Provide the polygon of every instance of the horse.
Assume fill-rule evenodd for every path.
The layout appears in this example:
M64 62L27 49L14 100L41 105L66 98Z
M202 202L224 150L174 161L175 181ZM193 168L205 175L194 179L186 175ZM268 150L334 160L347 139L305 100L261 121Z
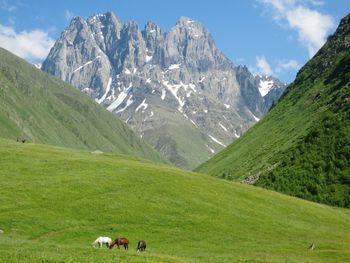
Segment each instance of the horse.
M146 242L144 240L140 240L139 242L138 240L137 248L137 252L141 251L141 252L146 250Z
M108 248L112 242L112 239L108 237L103 237L101 236L97 238L92 244L93 248L94 247L98 244L99 248L103 246L103 244L107 244L106 245Z
M123 237L122 238L118 238L114 239L110 245L109 246L110 250L111 249L115 246L113 245L117 245L118 249L120 249L119 245L123 245L125 249L125 250L129 250L128 249L129 240L127 238Z
M307 248L310 250L315 250L316 247L314 243L313 243Z
M26 139L22 138L18 138L17 137L16 142L20 142L25 143L26 141Z

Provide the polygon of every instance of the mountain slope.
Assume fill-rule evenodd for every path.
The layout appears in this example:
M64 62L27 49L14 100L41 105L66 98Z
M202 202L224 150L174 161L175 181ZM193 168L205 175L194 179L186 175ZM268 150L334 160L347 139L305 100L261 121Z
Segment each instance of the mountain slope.
M350 163L350 124L349 120L350 112L350 67L350 15L343 19L334 35L328 38L327 42L321 49L299 72L294 83L290 85L280 102L256 125L251 129L239 140L201 166L196 170L213 175L247 182L311 200L334 205L350 207Z
M166 162L155 150L137 137L128 127L98 104L93 102L88 96L82 94L71 86L43 72L3 49L0 49L0 136L15 139L21 136L31 142L37 142L75 148L106 151L133 155L159 162Z
M0 262L189 262L346 262L350 256L350 211L313 203L266 190L229 182L208 176L186 172L173 168L139 161L131 157L108 154L94 155L86 152L43 145L23 144L0 139L0 178L1 182L0 197L0 228L3 232L0 236ZM130 241L129 251L120 250L92 249L90 245L100 235L113 237L126 236ZM145 239L147 243L146 253L135 253L138 239ZM317 248L313 252L306 248L313 242Z
M122 119L137 133L176 165L185 168L194 168L237 138L267 111L271 101L269 96L263 97L259 92L258 85L250 72L245 67L244 76L215 45L214 39L206 28L198 22L186 17L181 17L169 32L163 32L154 22L148 22L142 30L134 21L123 22L111 12L92 16L86 20L79 17L74 18L58 39L42 66L43 70L71 84L89 95L102 105ZM276 86L283 90L285 86L279 82ZM276 100L276 95L271 99Z

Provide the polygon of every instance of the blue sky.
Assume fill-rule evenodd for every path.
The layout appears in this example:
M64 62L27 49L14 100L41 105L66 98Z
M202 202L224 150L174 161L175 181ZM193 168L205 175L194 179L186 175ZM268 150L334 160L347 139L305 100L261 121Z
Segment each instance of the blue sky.
M248 66L253 73L271 74L276 76L285 82L291 82L299 68L320 48L329 34L333 33L341 18L350 12L350 0L344 0L178 0L88 0L0 0L0 46L8 49L32 63L41 62L46 56L54 42L69 23L70 19L75 16L81 16L85 19L94 14L112 11L123 21L135 20L141 29L148 20L155 21L164 31L168 31L176 22L180 16L187 16L200 22L210 31L214 38L217 46L236 65L243 64Z

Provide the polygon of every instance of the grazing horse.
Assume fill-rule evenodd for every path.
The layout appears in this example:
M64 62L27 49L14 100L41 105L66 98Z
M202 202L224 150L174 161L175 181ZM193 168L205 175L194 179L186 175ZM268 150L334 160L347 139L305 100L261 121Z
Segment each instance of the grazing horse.
M26 139L22 138L18 138L17 137L16 142L20 142L25 143L26 141Z
M314 250L316 247L314 243L313 243L307 248L310 250Z
M93 248L94 247L98 244L99 248L103 246L103 244L107 244L106 245L108 248L112 242L112 239L108 237L103 237L101 236L97 238L92 244Z
M141 252L146 250L146 242L144 240L140 240L137 245L137 252L141 251Z
M113 245L117 245L118 249L120 249L119 245L123 245L125 249L125 250L129 250L128 249L129 240L127 238L123 237L121 238L117 238L113 240L109 247L111 249L115 246Z

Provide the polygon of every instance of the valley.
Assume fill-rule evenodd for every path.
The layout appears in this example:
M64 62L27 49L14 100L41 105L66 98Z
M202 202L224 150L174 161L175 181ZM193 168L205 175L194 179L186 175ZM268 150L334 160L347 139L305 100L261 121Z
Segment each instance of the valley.
M152 5L147 1L132 5L128 3L103 0L87 4L83 1L31 1L27 6L16 0L0 2L0 15L8 20L0 21L0 262L84 262L186 262L231 263L294 262L327 263L350 262L350 13L340 18L344 8L339 1L222 1L194 3L182 0ZM136 251L141 242L146 250ZM114 14L119 10L123 20ZM158 23L149 20L153 16Z
M346 262L350 255L350 210L331 207L291 197L256 187L234 183L208 176L159 165L125 156L110 154L95 155L88 152L42 145L18 143L0 138L0 175L1 179L0 202L0 228L4 231L0 236L0 262L113 262L117 261L138 262L340 262ZM109 237L126 236L130 240L129 251L91 248L91 243L100 235ZM145 239L148 245L145 253L136 253L136 244L139 239ZM317 246L314 251L307 250L311 242Z

